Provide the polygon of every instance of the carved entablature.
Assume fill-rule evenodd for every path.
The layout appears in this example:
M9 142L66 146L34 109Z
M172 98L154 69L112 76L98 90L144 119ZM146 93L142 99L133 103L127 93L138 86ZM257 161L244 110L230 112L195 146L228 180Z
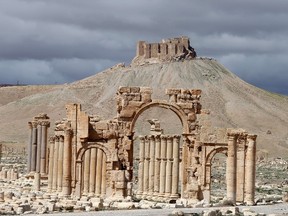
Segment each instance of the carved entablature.
M35 115L33 119L35 120L33 121L46 120L50 119L47 114L43 113L39 113L36 117Z
M28 123L29 127L32 128L34 127L35 128L39 126L46 126L47 128L50 127L50 123L49 119L50 119L47 114L43 113L42 113L38 114L39 115L33 117L33 121L29 122Z

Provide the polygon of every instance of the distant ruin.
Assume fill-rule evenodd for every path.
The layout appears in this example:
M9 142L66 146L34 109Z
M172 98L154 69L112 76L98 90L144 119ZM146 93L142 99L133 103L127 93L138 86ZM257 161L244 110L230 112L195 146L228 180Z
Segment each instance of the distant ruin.
M101 199L108 199L122 202L136 198L171 203L176 202L181 203L185 206L191 206L201 200L210 201L211 179L211 165L214 155L221 152L227 155L226 171L227 199L233 203L242 202L250 205L254 204L255 187L256 135L250 134L241 129L226 129L224 139L215 139L206 143L200 140L202 131L198 119L202 115L208 116L203 110L200 102L201 90L195 89L166 89L169 100L162 100L152 99L152 89L148 87L120 87L117 93L117 116L113 119L104 121L94 116L90 116L81 110L81 104L67 104L66 109L67 117L61 121L56 122L55 135L51 137L47 145L46 131L49 125L48 118L45 114L31 121L31 138L28 147L28 169L30 177L34 175L36 189L42 190L39 182L48 178L48 193L66 197L85 197ZM140 136L138 166L137 171L133 162L134 134L135 125L139 116L145 111L153 107L158 107L171 110L181 120L183 129L181 134L164 134L157 119L150 120L151 128L150 135ZM138 175L138 182L133 181L133 175Z
M188 37L184 36L181 37L168 39L163 39L161 43L147 43L144 41L138 41L137 46L136 57L133 59L132 64L151 63L162 61L182 60L187 59L192 59L196 57L197 56L195 50L190 46L190 42Z

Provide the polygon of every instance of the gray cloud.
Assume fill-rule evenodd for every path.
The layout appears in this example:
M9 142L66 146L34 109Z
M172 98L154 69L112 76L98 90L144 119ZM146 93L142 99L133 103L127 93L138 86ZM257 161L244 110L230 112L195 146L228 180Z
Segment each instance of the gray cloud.
M269 1L265 0L245 0L231 1L227 0L207 1L184 0L180 1L164 0L147 1L123 0L84 0L1 0L0 5L0 83L12 83L19 82L28 84L61 83L70 82L96 73L119 62L129 63L135 54L135 45L138 40L159 41L164 38L186 35L191 38L192 45L200 56L209 56L215 58L243 79L260 87L288 95L287 80L288 35L287 20L288 1L282 0Z

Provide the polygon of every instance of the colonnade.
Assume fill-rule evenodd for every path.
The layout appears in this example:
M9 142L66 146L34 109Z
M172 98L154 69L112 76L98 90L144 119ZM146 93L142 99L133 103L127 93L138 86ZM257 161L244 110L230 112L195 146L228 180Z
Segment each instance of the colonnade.
M138 187L137 196L143 199L162 200L177 199L179 196L178 192L179 176L179 161L180 135L174 135L173 136L167 135L149 135L147 136L140 136L139 162L138 177Z
M84 163L82 167L83 168L82 173L83 173L82 180L82 195L87 196L104 197L106 193L106 155L101 149L97 148L92 148L86 150L83 156L83 163Z
M28 123L30 130L30 136L29 140L28 147L27 169L28 173L33 172L39 173L43 175L47 174L48 171L46 167L47 167L47 135L47 130L50 126L50 122L47 120L43 120L39 119L41 120L35 120L31 122Z
M232 201L234 204L237 201L241 202L243 201L249 205L254 205L255 189L255 183L256 161L256 135L252 135L248 134L245 138L246 142L246 152L245 149L245 145L244 140L238 139L238 133L228 133L228 142L227 163L226 172L227 194L227 199Z
M48 192L53 192L61 194L67 196L71 194L71 170L72 144L71 139L72 141L72 130L67 128L64 132L64 135L58 135L50 139L50 146L49 163L48 186Z

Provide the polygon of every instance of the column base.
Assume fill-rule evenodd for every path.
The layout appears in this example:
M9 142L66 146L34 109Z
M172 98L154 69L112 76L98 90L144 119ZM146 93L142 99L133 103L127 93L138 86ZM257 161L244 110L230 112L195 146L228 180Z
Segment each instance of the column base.
M253 201L245 201L245 203L247 206L251 206L255 205L255 202Z

